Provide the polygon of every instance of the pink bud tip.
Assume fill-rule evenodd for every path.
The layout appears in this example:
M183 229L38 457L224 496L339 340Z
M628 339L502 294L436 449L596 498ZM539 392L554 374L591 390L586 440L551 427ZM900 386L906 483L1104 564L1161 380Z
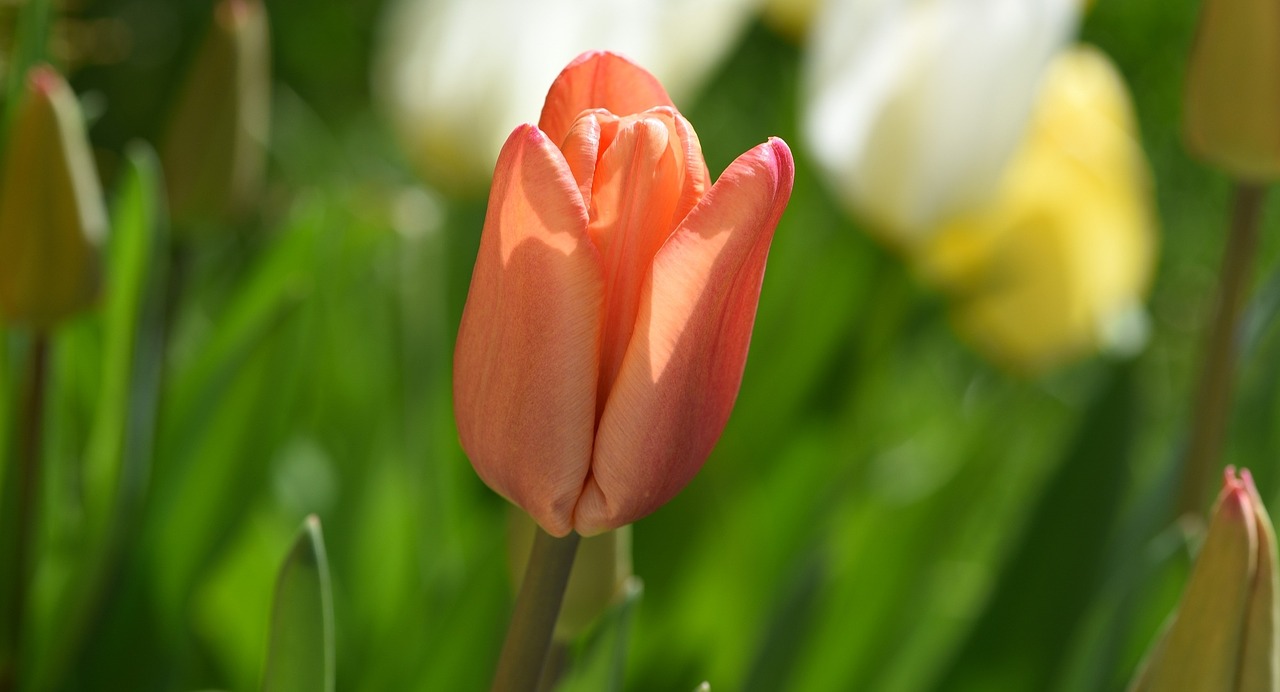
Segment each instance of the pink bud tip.
M1244 490L1246 486L1238 476L1234 465L1229 465L1224 468L1223 474L1224 474L1223 488L1224 492L1239 490Z
M56 70L48 64L39 64L32 67L28 72L28 81L30 89L45 96L51 95L63 80Z
M251 0L224 0L216 9L217 20L224 26L233 27L242 24L248 19L256 3Z
M1252 494L1256 494L1256 487L1250 471L1246 468L1241 468L1239 472L1240 473L1240 477L1246 489Z

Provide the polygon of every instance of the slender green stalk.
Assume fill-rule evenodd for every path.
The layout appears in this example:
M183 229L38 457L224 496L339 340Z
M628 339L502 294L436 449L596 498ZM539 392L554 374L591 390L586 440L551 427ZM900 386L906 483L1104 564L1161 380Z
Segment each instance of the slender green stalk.
M554 630L579 541L579 535L574 532L563 538L554 538L540 528L537 532L499 660L492 690L496 692L536 692L550 647Z
M1193 407L1193 416L1177 515L1200 514L1205 510L1212 479L1221 465L1221 456L1231 412L1236 366L1239 323L1254 265L1265 189L1258 185L1240 183L1236 186L1231 227L1222 263L1212 325L1206 339L1205 353Z
M15 516L11 571L5 639L9 648L1 656L7 663L0 672L0 692L10 692L21 688L21 659L23 652L25 622L30 584L35 565L34 554L39 489L40 459L42 447L43 418L49 341L46 334L37 332L30 347L23 402L20 410L19 447L17 460L16 491L17 512Z
M554 692L556 686L563 674L568 663L569 650L566 643L553 639L552 643L542 670L536 692Z

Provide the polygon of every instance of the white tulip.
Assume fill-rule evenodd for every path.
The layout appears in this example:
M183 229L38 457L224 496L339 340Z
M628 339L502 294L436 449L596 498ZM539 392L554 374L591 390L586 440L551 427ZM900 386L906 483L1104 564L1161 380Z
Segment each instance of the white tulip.
M843 201L892 242L909 250L923 240L946 218L975 208L994 193L1006 163L1021 141L1045 66L1072 36L1078 17L1079 0L828 0L814 21L805 66L802 98L804 135L810 151Z
M504 0L398 0L389 9L373 82L411 159L434 182L461 189L481 187L488 180L501 145L514 127L538 116L547 85L570 60L586 50L605 49L620 52L648 69L662 82L677 103L689 96L734 44L759 5L759 0Z

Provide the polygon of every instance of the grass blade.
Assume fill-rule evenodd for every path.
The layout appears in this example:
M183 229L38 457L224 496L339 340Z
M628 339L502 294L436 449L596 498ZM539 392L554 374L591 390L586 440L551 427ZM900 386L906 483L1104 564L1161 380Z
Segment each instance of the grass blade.
M319 519L312 514L306 520L280 571L277 583L262 691L267 692L331 692L334 688L334 640L332 606L328 564Z

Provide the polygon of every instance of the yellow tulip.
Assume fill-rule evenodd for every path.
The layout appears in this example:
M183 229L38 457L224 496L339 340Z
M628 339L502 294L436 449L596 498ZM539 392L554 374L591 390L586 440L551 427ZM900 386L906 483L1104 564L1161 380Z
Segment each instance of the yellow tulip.
M1140 306L1151 278L1156 238L1150 173L1135 134L1134 119L1125 85L1106 57L1094 48L1083 46L1060 53L1048 69L1026 139L1011 161L993 198L976 212L949 220L914 259L923 275L953 295L955 326L970 342L997 361L1021 373L1039 371L1102 347L1127 348L1141 342L1145 321Z
M1184 111L1183 132L1189 151L1241 179L1263 182L1280 178L1280 3L1273 0L1206 0L1202 8L1197 35L1188 65Z

